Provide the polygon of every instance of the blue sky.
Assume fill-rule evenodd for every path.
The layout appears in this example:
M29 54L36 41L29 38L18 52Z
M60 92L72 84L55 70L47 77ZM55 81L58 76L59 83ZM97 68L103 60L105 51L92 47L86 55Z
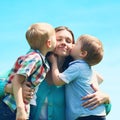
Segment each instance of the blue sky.
M118 119L119 115L118 110L119 112L120 103L119 105L120 98L117 91L120 91L120 75L119 77L120 65L119 63L120 57L119 53L120 49L120 0L101 0L97 1L93 0L43 0L45 1L39 0L14 0L8 1L10 0L5 0L0 2L1 7L0 8L0 16L1 14L0 23L0 49L1 53L0 66L0 73L4 73L6 71L11 68L17 57L26 53L29 48L25 38L25 33L27 29L32 23L39 22L47 22L53 25L54 27L62 25L68 26L69 28L73 30L76 40L79 35L87 33L93 35L99 38L103 42L104 48L104 58L101 63L95 66L94 69L98 71L104 77L104 81L101 86L101 89L110 95L112 103L112 111L107 117L108 120L113 120Z

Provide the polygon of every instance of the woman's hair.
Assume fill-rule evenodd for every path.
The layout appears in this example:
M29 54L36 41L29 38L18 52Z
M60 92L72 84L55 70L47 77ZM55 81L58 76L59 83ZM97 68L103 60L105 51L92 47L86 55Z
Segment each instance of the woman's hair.
M65 30L69 32L70 32L71 36L72 34L73 41L73 45L75 43L74 36L73 32L67 27L65 26L59 26L55 28L55 32L56 32L60 31Z
M75 43L74 34L73 33L68 27L64 26L59 26L55 28L55 32L56 32L60 31L65 30L69 32L70 32L70 34L72 35L72 39L73 43L72 41L73 45ZM66 57L64 63L62 67L63 71L67 68L69 63L74 60L73 59L71 56L67 56L69 57Z

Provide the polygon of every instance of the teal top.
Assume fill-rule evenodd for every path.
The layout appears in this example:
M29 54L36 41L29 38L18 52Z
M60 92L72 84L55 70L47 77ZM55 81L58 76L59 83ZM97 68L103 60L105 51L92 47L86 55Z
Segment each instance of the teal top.
M5 95L5 93L4 89L6 84L7 84L7 82L0 79L0 98Z
M40 85L38 90L37 93L37 106L32 108L31 113L34 119L35 120L39 120L39 118L42 106L44 103L46 96L48 100L48 120L65 120L65 90L64 86L57 87L53 85L48 85L46 81L44 80Z
M0 74L0 98L5 95L5 91L4 90L7 83L8 82L4 80L7 78L7 77L9 73L9 71L6 72L2 74Z
M43 106L46 96L48 100L48 120L65 120L65 87L63 86L58 87L54 85L50 85L44 80L40 85L38 90L37 93L37 106L32 108L31 111L32 117L33 115L34 120L39 120L39 118L42 106ZM5 85L8 83L2 79L5 78L8 76L9 72L9 71L4 74L0 75L0 97L4 96L5 94L5 90L4 92Z
M35 108L31 110L33 115L35 119L33 120L39 120L39 116L41 111L42 106L44 103L46 96L48 99L48 120L65 120L65 90L64 86L58 87L57 87L53 85L48 85L46 81L45 80L40 84L37 94L37 106ZM7 83L6 81L2 80L1 79L2 78L7 76L9 72L7 72L7 73L3 75L4 74L0 75L0 94L0 98L5 95L5 93L4 88ZM107 115L111 110L111 104L107 104L106 109ZM35 111L35 115L34 113Z

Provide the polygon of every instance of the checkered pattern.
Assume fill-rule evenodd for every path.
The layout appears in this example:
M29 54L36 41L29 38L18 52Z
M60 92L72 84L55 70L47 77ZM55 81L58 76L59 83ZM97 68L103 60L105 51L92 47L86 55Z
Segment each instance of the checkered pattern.
M15 75L16 74L20 74L26 76L27 80L31 82L34 88L35 87L36 87L41 82L45 79L46 73L48 72L49 68L48 62L46 61L44 56L39 52L41 51L30 49L30 51L24 56L20 56L15 63L13 68L11 70L8 76L8 81L10 84L12 80ZM12 109L10 110L15 110L16 108L16 106L14 98L12 95L7 95L4 99L3 101ZM39 82L37 82L38 84L36 84L36 82L37 80Z

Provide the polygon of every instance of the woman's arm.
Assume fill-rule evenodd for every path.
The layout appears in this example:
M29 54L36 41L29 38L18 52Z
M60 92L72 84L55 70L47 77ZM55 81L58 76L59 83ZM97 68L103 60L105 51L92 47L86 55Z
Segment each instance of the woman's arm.
M110 102L110 100L109 95L108 95L100 90L98 84L101 84L103 82L103 78L100 74L95 71L93 71L92 82L91 86L94 90L96 92L85 96L81 99L86 100L88 100L82 104L83 106L87 108L87 107L91 107L91 109L93 109L100 105L101 104L109 104Z
M91 109L93 109L102 104L109 104L110 103L110 98L109 95L99 90L97 91L95 90L97 92L94 93L86 96L85 96L82 98L83 100L87 100L87 101L82 104L83 106L87 108L87 107L91 107ZM89 99L88 101L87 99ZM96 88L93 88L96 89ZM92 107L91 106L92 106Z
M31 88L31 83L29 82L24 82L23 87L22 85L22 89L23 99L25 103L29 103L30 99L33 98L34 89ZM1 97L8 93L13 94L13 92L12 83L8 83L4 80L0 80L0 97Z

